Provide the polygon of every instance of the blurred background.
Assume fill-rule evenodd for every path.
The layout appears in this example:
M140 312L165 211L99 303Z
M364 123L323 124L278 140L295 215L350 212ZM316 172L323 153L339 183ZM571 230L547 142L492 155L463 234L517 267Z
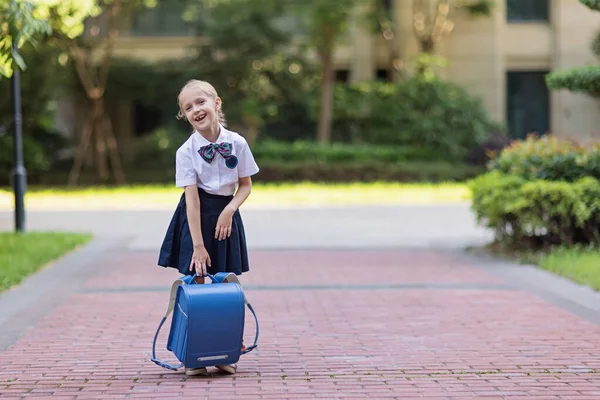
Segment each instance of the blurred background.
M261 169L256 181L463 181L481 173L488 159L487 150L497 150L529 133L552 133L579 138L590 137L600 122L595 97L559 89L576 89L581 80L563 76L566 68L594 63L599 17L576 0L209 0L3 1L4 51L11 23L11 8L34 5L30 29L16 30L24 36L18 55L26 68L21 74L24 150L29 185L86 185L122 183L173 183L175 151L191 132L186 121L176 121L178 92L189 78L211 81L222 98L229 128L248 138ZM0 186L8 186L13 163L12 128L14 119L10 89L10 58L4 57L0 89ZM35 25L35 20L48 25L51 30Z

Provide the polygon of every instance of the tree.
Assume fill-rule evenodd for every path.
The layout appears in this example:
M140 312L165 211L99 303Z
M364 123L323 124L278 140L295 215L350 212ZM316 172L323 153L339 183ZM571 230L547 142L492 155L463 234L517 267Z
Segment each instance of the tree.
M386 0L372 0L370 9L367 12L367 20L374 24L374 31L382 36L388 48L388 70L392 75L393 81L404 76L404 69L401 61L400 44L399 44L394 13L386 4L388 4Z
M454 10L461 7L467 10L469 14L473 16L482 15L486 16L490 14L493 6L492 0L413 0L413 31L419 43L422 52L428 54L433 54L436 46L442 39L453 31L455 24L450 17Z
M3 35L0 39L0 75L8 78L12 77L14 64L22 70L26 70L26 63L19 53L19 50L26 44L34 44L36 35L45 34L50 34L51 30L50 26L46 21L42 20L39 12L36 8L36 4L32 1L0 0L0 31Z
M73 34L77 27L82 25L83 19L89 15L92 11L86 8L90 4L83 2L74 3L73 0L65 1L50 14L51 8L58 5L58 0L32 0L28 1L2 0L0 4L0 26L2 33L0 40L0 76L10 77L12 81L12 93L14 113L14 169L13 176L15 196L15 227L17 231L25 231L25 223L24 196L26 181L26 171L23 162L23 154L20 77L20 70L26 70L26 63L18 51L26 44L36 44L36 36L50 34L55 29L66 35ZM77 10L76 14L65 19L66 14L70 14Z
M546 83L549 88L553 90L567 89L572 92L580 92L585 93L593 97L600 98L600 66L596 65L588 65L551 72L546 77ZM600 0L578 0L592 11L600 11ZM592 50L597 57L600 57L600 34L598 34L592 43Z
M281 104L299 96L303 84L300 72L307 71L307 63L299 52L295 52L292 45L294 30L291 26L294 22L285 19L288 6L279 0L197 0L190 3L184 15L187 21L201 21L201 35L204 40L191 64L197 75L211 81L224 101L224 108L231 123L244 125L247 140L253 145L265 121L265 116L273 115Z
M349 19L358 0L313 0L296 4L304 23L307 39L311 46L315 50L320 63L321 77L319 123L318 121L317 139L319 143L329 143L331 139L331 133L333 113L333 90L335 78L334 73L334 51L337 40L347 31Z

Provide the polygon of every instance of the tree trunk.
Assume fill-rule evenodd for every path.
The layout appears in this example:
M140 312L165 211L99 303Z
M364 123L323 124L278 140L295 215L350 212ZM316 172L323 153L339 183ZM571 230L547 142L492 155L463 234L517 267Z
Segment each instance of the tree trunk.
M333 58L333 38L331 35L327 40L325 48L320 55L322 68L322 73L321 96L319 122L317 135L317 139L320 144L327 144L331 142L331 134L333 114L333 91L334 81Z

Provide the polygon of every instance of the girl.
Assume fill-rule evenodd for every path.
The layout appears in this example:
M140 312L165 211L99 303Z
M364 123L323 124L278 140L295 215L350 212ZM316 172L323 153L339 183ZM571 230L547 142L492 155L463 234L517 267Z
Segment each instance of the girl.
M214 87L205 81L191 80L181 89L178 99L179 108L178 119L186 118L194 130L190 137L176 152L176 186L185 189L171 221L161 247L158 266L177 268L181 274L197 274L196 282L203 284L207 273L230 272L240 275L249 270L248 257L243 223L238 209L250 194L252 185L251 176L257 173L259 169L245 139L237 133L227 130L221 101ZM207 368L186 369L186 375L207 375ZM219 370L232 374L236 373L237 365L217 365Z

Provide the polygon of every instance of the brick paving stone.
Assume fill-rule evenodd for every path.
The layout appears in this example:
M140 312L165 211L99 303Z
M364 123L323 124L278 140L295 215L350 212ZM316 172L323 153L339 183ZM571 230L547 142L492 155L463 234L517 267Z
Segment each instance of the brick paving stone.
M251 253L252 272L241 278L262 324L259 348L241 359L236 377L213 373L208 377L186 377L183 373L163 370L149 361L152 337L166 306L169 286L177 272L157 267L154 253L117 253L105 269L93 275L64 303L42 318L36 326L0 355L0 398L101 399L139 398L273 399L355 398L514 399L600 398L600 327L549 304L529 293L511 288L479 268L445 254L431 251L255 251ZM168 329L166 325L159 341L158 357L175 360L164 348ZM253 320L248 316L245 341L253 339Z

